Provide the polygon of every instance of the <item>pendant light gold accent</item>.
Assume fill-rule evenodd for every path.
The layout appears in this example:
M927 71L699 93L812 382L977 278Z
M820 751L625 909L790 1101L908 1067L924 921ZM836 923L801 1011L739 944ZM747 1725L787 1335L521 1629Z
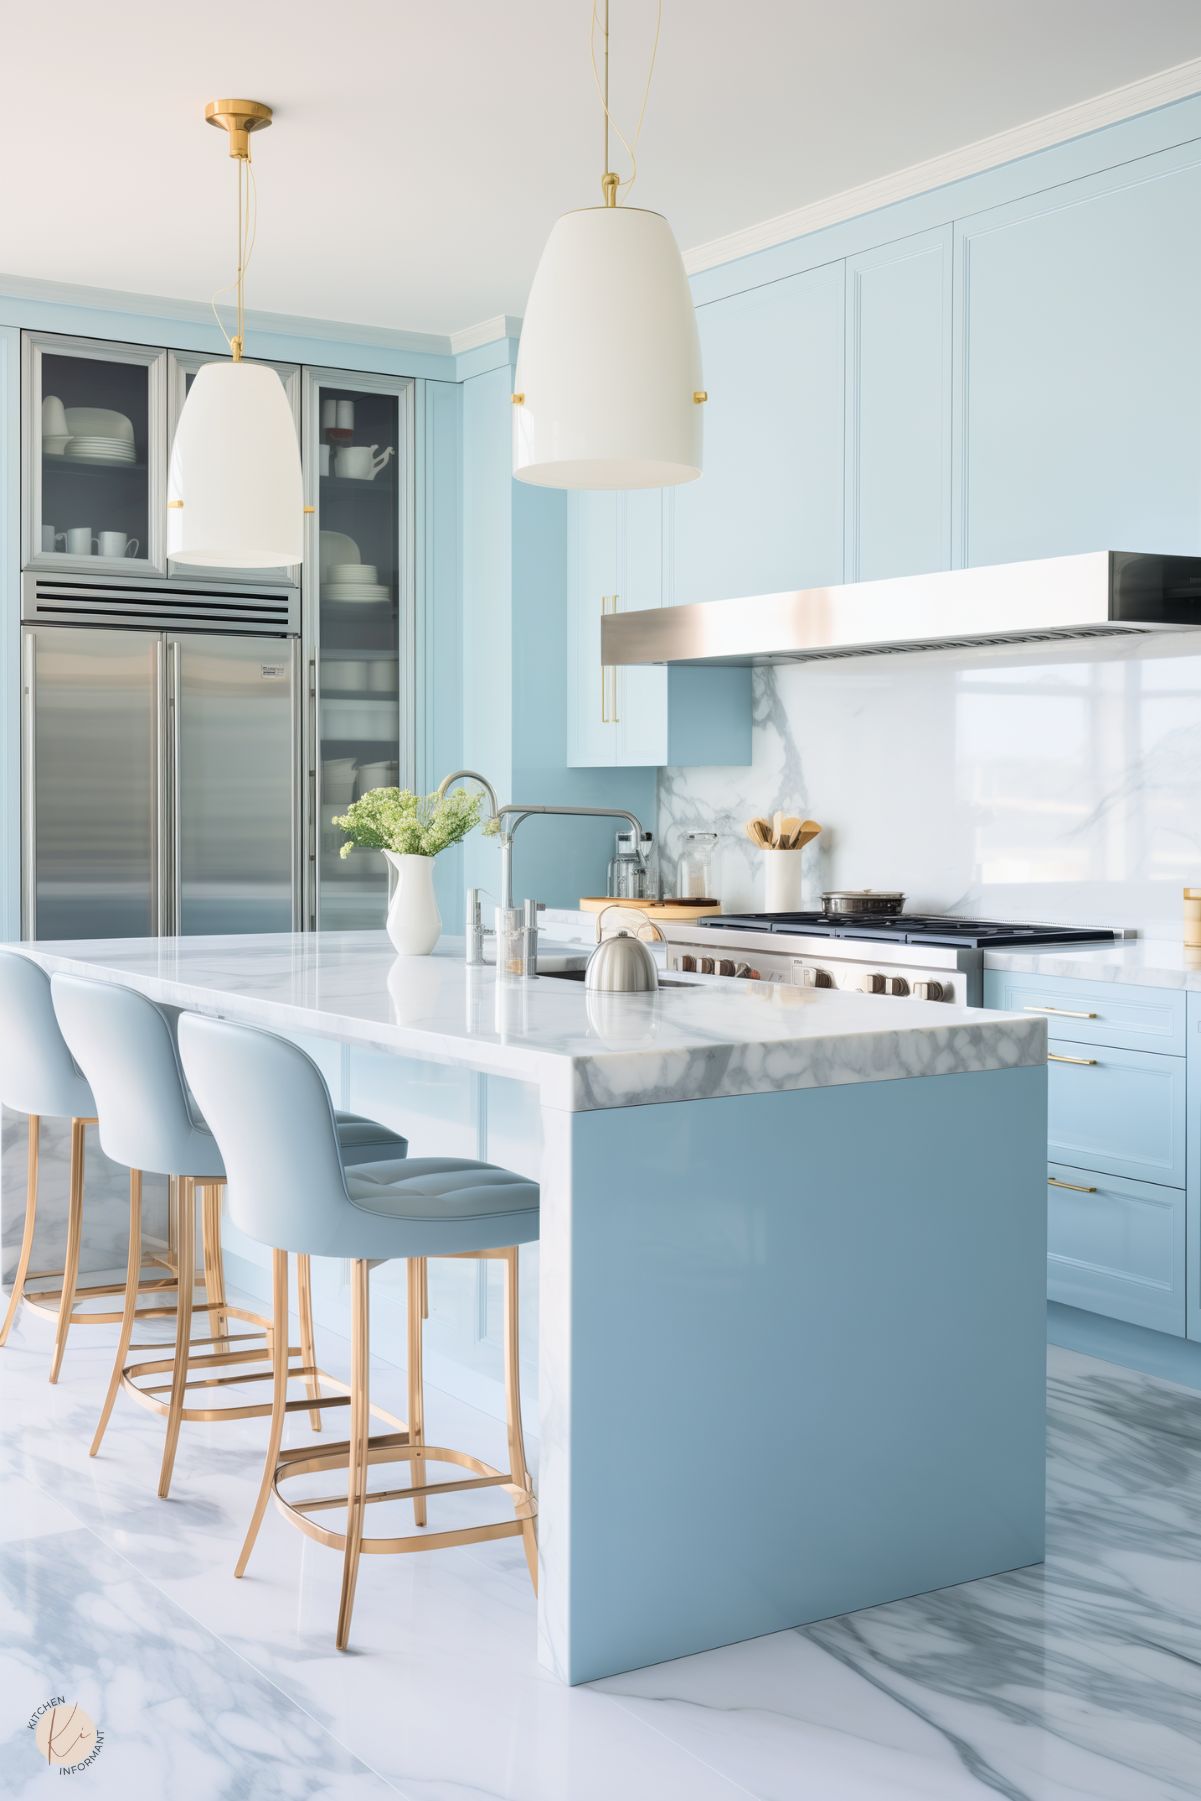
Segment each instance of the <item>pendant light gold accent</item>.
M649 74L637 127L628 139L613 125L630 159L631 173L625 181L610 166L609 5L603 7L603 77L595 62L598 0L590 0L593 68L603 115L602 205L566 213L552 229L534 279L526 309L513 388L514 474L525 482L567 489L627 489L673 485L701 475L703 389L699 339L689 282L671 228L661 215L622 202L637 174L637 144L650 86Z
M272 124L272 107L255 100L217 99L205 106L205 121L226 131L237 174L236 322L232 336L226 332L214 303L214 314L229 347L232 360L207 363L195 374L179 419L172 448L169 482L168 555L199 566L242 568L278 567L301 563L303 555L303 482L295 422L282 384L275 370L242 361L245 342L245 276L256 234L257 208L249 138Z

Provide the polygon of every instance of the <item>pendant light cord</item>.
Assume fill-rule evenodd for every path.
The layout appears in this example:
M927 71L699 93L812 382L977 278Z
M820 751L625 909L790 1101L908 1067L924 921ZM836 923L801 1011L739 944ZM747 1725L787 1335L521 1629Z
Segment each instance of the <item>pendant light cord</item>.
M662 24L663 0L658 0L655 30L647 76L637 123L631 139L626 136L611 115L608 96L608 0L605 0L604 45L604 76L603 83L597 61L596 40L600 0L592 0L590 31L590 52L593 75L605 122L605 175L608 171L608 133L610 125L630 158L631 174L618 185L618 193L624 192L627 198L638 176L637 149L645 117L657 55Z
M210 304L218 326L235 360L240 360L244 344L245 322L244 279L253 253L257 232L257 190L249 147L246 156L236 158L237 180L237 224L236 273L234 282L219 289L213 294ZM235 328L233 337L226 330L218 308L218 298L231 292L235 294Z

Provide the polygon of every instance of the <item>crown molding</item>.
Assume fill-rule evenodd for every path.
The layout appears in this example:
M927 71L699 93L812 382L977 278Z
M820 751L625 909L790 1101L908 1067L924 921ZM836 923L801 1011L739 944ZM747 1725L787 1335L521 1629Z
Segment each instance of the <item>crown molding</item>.
M498 315L473 325L451 333L449 337L449 348L451 353L457 356L482 347L502 339L519 338L522 322L520 316Z
M94 287L0 272L0 293L36 303L90 308L211 326L216 330L211 304L172 297ZM440 356L451 355L451 336L248 309L246 317L248 331Z
M685 269L692 274L724 264L984 171L1201 92L1201 59L1193 59L1004 131L694 247L684 253Z

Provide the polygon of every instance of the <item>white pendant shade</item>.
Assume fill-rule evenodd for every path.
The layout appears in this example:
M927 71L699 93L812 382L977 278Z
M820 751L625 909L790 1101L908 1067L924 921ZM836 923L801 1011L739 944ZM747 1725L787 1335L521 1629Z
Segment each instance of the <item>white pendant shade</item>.
M579 210L562 216L552 230L534 278L522 330L515 381L514 473L528 483L567 489L629 489L672 485L696 479L701 473L703 408L694 397L702 386L700 348L692 297L679 251L667 220L657 213L618 206Z
M241 361L206 363L194 377L177 426L170 463L169 501L182 503L168 508L168 556L199 566L262 568L299 564L303 559L303 485L296 425L282 384L275 370Z

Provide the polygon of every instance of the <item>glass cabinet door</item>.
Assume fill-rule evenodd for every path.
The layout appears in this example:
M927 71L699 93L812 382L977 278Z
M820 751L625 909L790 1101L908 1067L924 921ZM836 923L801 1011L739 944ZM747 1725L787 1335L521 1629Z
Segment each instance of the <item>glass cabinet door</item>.
M345 835L332 823L354 799L374 788L411 786L413 780L409 733L412 536L411 383L398 379L322 372L310 375L306 398L306 478L314 513L309 517L305 587L311 646L310 851L309 923L322 929L382 929L387 903L387 865L379 853L357 848L345 861L339 854Z
M178 421L195 375L206 363L229 360L225 355L172 351L168 354L167 419L168 463ZM224 569L209 565L200 569L173 557L170 561L170 574L174 577L241 582L252 579L256 584L278 582L296 586L300 580L300 569L296 567L267 568L250 571L237 568ZM300 435L300 371L298 366L245 358L247 363L257 362L275 370L284 386Z
M165 573L165 350L32 333L25 336L25 459L27 490L25 565L46 569L138 574Z

